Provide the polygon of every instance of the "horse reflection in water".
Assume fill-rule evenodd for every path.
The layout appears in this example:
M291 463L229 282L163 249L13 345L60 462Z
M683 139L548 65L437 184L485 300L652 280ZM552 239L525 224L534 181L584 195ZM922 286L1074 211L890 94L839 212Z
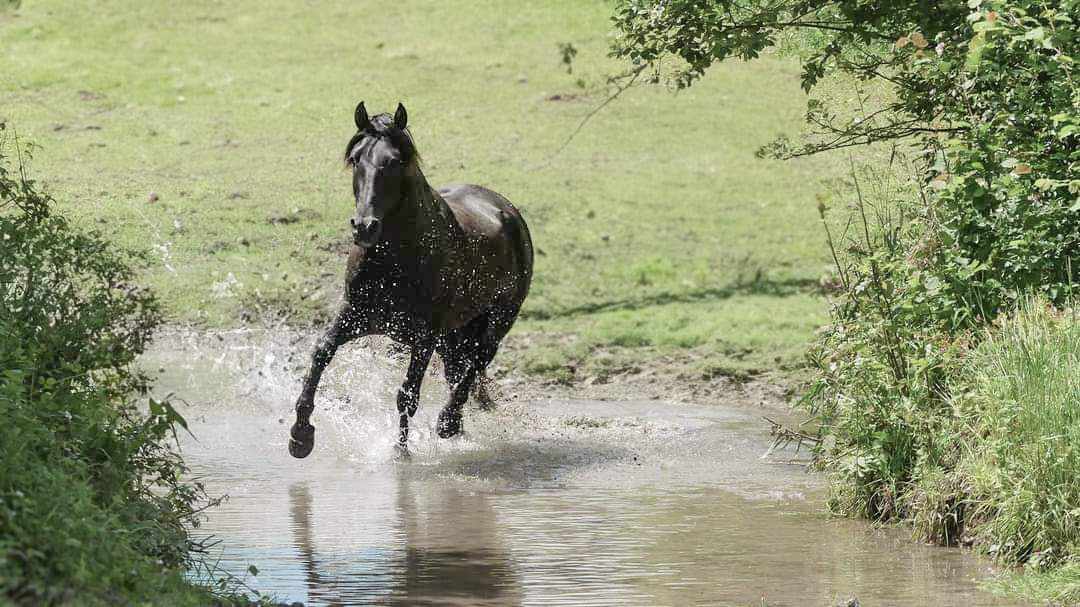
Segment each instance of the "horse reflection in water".
M449 400L438 417L437 432L441 438L453 437L462 430L462 408L477 377L482 377L503 339L515 321L530 287L534 255L529 231L520 213L504 196L479 186L463 184L433 189L420 170L418 153L407 129L407 111L400 103L394 115L381 114L371 118L362 101L355 110L356 133L346 146L345 161L352 168L355 214L350 220L354 244L349 255L345 284L345 303L317 345L296 406L296 422L291 428L289 450L294 457L305 458L314 448L314 426L310 423L316 389L324 370L340 346L356 338L378 333L412 349L406 379L398 393L399 445L404 450L408 442L409 420L417 410L421 383L433 352L439 352L450 388Z
M410 486L412 482L399 473L395 506L401 535L401 548L390 555L377 571L333 574L320 558L313 525L314 501L306 483L296 483L289 490L295 546L302 560L309 603L332 605L380 604L389 605L511 605L521 603L520 584L508 553L501 548L496 517L488 496L448 486L432 493L429 481L425 483L424 499L417 499Z

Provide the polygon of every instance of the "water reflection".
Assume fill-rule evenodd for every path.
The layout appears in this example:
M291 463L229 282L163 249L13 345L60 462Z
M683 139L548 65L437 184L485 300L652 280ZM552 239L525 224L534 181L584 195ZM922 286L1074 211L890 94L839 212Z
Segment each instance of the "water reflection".
M320 601L330 605L344 605L340 596L335 596L333 578L326 579L320 572L321 568L316 558L312 519L312 498L308 483L305 481L292 484L289 490L290 512L294 537L293 543L299 554L303 569L309 599Z
M315 532L315 504L318 500L308 481L294 482L289 489L292 540L300 560L307 599L310 604L337 606L375 603L390 605L512 605L521 603L520 585L508 552L501 545L495 512L487 495L446 487L441 491L417 494L406 471L397 469L396 480L394 549L385 553L383 562L373 562L362 547L366 538L335 535L336 540L352 547L354 564L363 563L364 569L333 573L347 555L333 549L322 559ZM333 518L323 522L334 526Z
M447 486L436 492L416 491L417 479L409 479L406 471L398 469L399 490L396 502L404 549L404 561L396 584L393 603L405 605L423 604L434 605L507 605L520 603L519 581L512 562L500 535L497 517L489 495L459 487Z

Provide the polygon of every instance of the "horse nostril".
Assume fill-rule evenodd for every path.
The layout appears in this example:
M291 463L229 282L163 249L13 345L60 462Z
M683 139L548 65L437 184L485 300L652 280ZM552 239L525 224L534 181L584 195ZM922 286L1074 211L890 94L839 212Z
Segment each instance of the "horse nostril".
M353 233L358 242L363 241L371 241L378 238L381 230L381 224L380 220L374 217L354 217L350 219L353 229Z

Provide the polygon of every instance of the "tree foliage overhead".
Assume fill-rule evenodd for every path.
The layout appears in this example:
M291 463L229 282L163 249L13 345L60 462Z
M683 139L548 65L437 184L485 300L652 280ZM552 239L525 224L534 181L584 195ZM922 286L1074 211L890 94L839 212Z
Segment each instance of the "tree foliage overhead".
M690 86L711 64L730 58L752 59L797 32L804 46L802 84L809 93L830 70L839 70L863 79L880 79L896 85L896 99L870 115L843 124L811 104L810 118L838 138L801 151L815 151L923 133L962 131L978 121L986 107L969 103L984 93L1008 93L995 88L1003 74L1014 85L1045 88L1046 96L1028 101L1048 102L1062 109L1075 106L1073 49L1076 43L1077 2L971 0L967 2L892 1L698 0L622 0L614 16L619 35L612 52L636 65L659 66L670 63L670 80L678 87ZM1059 77L1058 87L1046 87Z
M890 91L875 106L848 113L811 97L806 115L814 134L796 146L780 138L766 150L778 157L789 157L883 141L911 140L923 154L923 179L936 193L934 204L941 206L927 252L955 271L943 277L954 299L967 302L969 309L994 310L1013 299L1015 290L1039 288L1057 302L1065 295L1072 260L1080 250L1080 94L1075 79L1080 2L1028 0L908 1L824 0L622 0L614 17L619 34L612 53L678 87L691 86L713 63L730 58L752 59L774 46L797 37L802 63L802 86L811 94L827 74L838 73L888 84ZM954 322L966 322L973 314L951 310Z

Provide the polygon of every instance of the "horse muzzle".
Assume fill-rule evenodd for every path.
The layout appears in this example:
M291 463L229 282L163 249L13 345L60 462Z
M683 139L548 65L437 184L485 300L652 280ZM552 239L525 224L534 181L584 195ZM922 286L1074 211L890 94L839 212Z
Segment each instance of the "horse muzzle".
M354 244L366 248L373 246L380 239L382 228L382 224L380 220L373 218L365 218L361 219L351 218L350 223L352 227Z

